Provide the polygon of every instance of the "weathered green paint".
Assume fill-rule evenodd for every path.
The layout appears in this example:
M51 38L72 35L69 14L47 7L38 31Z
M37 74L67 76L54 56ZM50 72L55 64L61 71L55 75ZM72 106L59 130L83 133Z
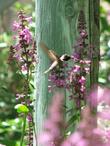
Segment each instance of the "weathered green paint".
M0 13L4 11L2 10L4 10L13 4L16 0L0 0Z
M72 52L72 47L76 40L78 34L77 31L77 21L78 15L80 10L83 9L86 15L87 25L88 26L90 25L89 21L92 21L89 15L90 8L89 5L89 0L36 0L36 33L37 47L39 59L39 63L37 65L36 82L37 92L36 96L35 115L35 122L37 131L37 135L41 132L43 123L46 116L48 104L50 101L50 96L48 92L48 75L44 75L43 73L49 66L49 60L42 50L38 45L40 41L42 41L50 48L51 48L60 55L64 53L65 52L69 54ZM41 146L38 142L36 146ZM95 28L90 27L93 29ZM91 38L90 36L89 39Z
M90 81L91 87L92 87L98 83L98 79L99 67L100 51L99 46L100 48L100 39L99 34L100 36L99 32L100 34L99 25L99 9L100 1L98 0L89 0L89 18L88 16L89 20L89 41L91 45L91 49L90 47L91 50L93 46L94 49L91 56L92 58L91 62L90 75Z

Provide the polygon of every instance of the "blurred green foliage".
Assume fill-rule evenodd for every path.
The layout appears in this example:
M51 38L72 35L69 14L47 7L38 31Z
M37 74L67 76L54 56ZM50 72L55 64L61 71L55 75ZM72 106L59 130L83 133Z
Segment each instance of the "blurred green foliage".
M110 62L110 0L101 0L100 13L100 33L101 31L100 38L100 53L101 55L100 66L99 79L99 83L102 85L110 87L110 64L109 66Z
M0 143L5 145L8 146L18 146L20 145L19 141L20 141L22 126L22 118L18 117L17 111L14 108L17 103L16 104L15 94L21 91L22 91L22 84L23 78L19 73L17 70L17 67L15 63L14 62L9 65L8 62L9 49L10 45L14 43L13 39L12 38L12 33L11 29L6 29L8 30L1 31L0 38ZM9 9L15 14L15 18L13 19L17 20L17 12L22 9L27 13L25 14L32 16L35 20L34 15L35 17L34 5L34 1L31 0L27 2L24 0L21 4L20 1L15 2ZM31 28L34 34L35 30L35 24L33 19L33 23L31 24ZM11 24L13 23L12 21Z

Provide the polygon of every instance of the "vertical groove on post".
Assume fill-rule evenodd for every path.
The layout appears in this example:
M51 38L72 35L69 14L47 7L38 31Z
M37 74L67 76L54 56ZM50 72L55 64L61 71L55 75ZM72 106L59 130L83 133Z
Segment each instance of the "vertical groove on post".
M99 0L89 0L89 17L88 15L89 19L89 41L90 45L91 59L90 75L90 86L92 87L98 83L98 79L99 67L100 51L99 46L100 48L100 42L99 27Z

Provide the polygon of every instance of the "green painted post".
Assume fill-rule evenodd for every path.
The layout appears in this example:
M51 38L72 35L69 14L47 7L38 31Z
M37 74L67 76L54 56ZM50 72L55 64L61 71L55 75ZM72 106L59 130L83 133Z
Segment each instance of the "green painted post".
M48 76L43 73L49 66L49 60L48 58L39 46L39 42L43 41L50 49L52 49L59 55L66 53L70 54L72 51L72 47L76 40L78 34L77 33L77 21L78 15L80 10L83 9L86 15L87 24L88 26L90 25L89 20L90 22L89 9L90 9L89 4L89 0L36 0L36 32L37 50L39 58L39 63L37 64L36 81L36 95L35 116L35 123L37 132L37 136L41 132L44 120L46 116L47 112L48 103L50 102L50 96L48 92ZM38 143L37 141L37 146L42 146Z
M100 35L99 20L99 12L100 0L89 0L89 14L88 18L89 22L89 41L91 45L91 46L90 50L92 54L91 55L92 59L91 63L90 76L90 81L91 87L94 87L94 85L98 84L98 80L99 68L100 52Z

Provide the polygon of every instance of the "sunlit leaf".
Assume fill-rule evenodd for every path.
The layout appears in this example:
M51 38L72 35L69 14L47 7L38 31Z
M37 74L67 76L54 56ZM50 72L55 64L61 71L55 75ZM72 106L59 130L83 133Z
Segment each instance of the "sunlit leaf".
M17 112L20 113L28 113L29 111L29 110L27 106L22 104L17 104L15 107L16 110L17 108Z

